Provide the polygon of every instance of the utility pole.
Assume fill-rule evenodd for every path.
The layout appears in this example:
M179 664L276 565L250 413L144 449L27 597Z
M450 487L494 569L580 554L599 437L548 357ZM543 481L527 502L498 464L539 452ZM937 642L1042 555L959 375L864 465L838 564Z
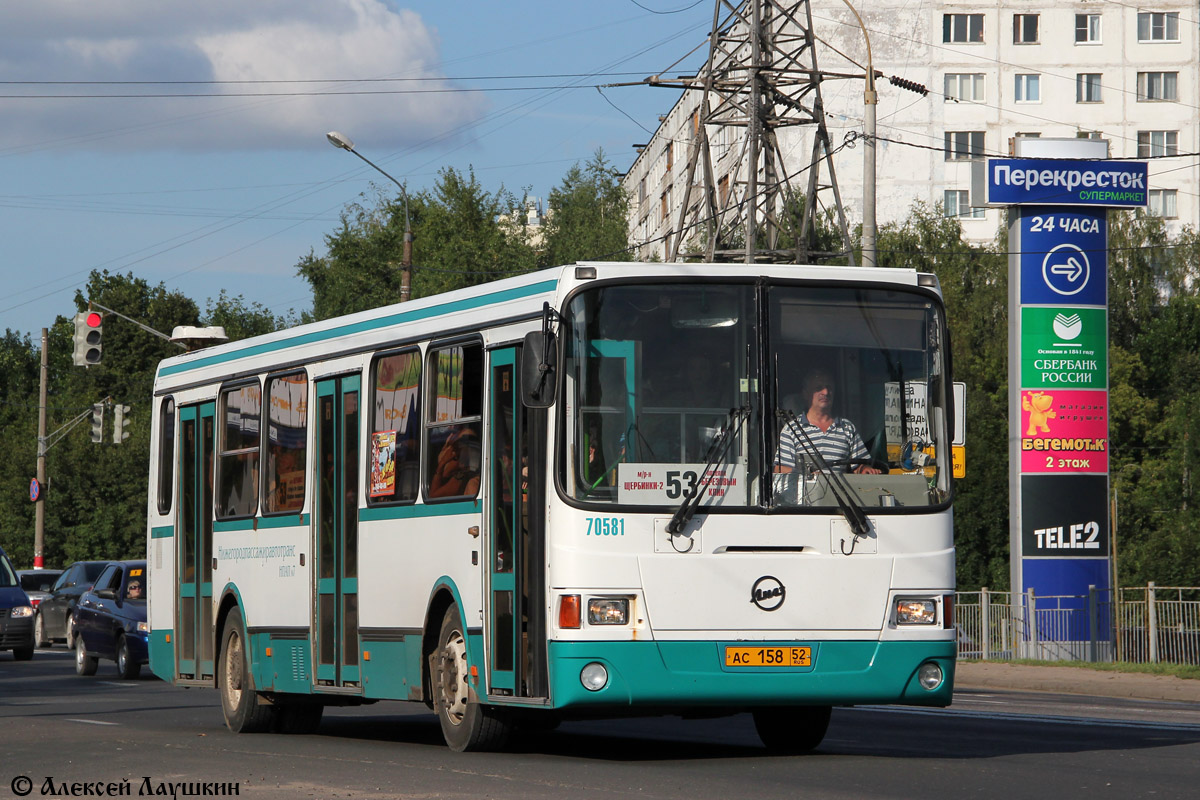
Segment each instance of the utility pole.
M41 328L41 342L37 447L36 480L41 488L35 504L35 536L33 565L36 570L44 567L45 496L46 476L48 377L48 328Z
M727 0L716 0L706 63L697 75L671 79L656 75L646 80L649 84L698 92L699 96L679 214L667 260L674 261L690 236L704 231L706 261L785 262L806 263L812 255L853 255L849 231L837 184L821 92L821 82L830 78L861 79L862 75L826 73L818 69L809 0L747 0L734 6ZM779 139L781 131L799 127L811 128L811 160L788 173ZM827 206L842 236L841 253L817 253L811 244L826 193L833 202ZM804 198L804 211L794 249L780 250L781 214L788 192ZM707 129L727 129L723 141L737 143L715 153ZM739 233L744 232L744 247L733 247Z

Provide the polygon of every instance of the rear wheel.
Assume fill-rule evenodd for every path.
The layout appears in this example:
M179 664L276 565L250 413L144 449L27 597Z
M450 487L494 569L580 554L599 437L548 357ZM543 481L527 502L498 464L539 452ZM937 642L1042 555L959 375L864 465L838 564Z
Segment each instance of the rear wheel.
M799 707L779 707L754 710L753 715L756 730L761 740L768 750L774 753L786 755L796 755L808 752L819 746L827 731L833 709L829 706L803 706Z
M36 647L41 648L49 647L51 643L45 634L45 630L44 619L40 613L35 617L34 634Z
M67 648L73 648L75 645L75 629L73 617L69 612L64 625Z
M430 657L430 675L434 705L445 741L451 749L460 752L499 749L507 740L512 726L496 710L481 704L472 698L469 685L469 665L464 631L456 606L452 605L447 610L440 630L437 647Z
M218 684L224 718L228 728L235 733L253 733L268 730L273 722L274 708L268 704L260 703L249 667L242 616L239 609L233 608L226 619L218 663Z
M95 674L97 670L98 658L88 654L82 637L78 637L75 642L75 662L77 674L81 676L90 676Z
M119 674L124 679L136 679L140 674L141 668L141 664L132 658L129 649L127 637L121 636L118 642L116 661Z

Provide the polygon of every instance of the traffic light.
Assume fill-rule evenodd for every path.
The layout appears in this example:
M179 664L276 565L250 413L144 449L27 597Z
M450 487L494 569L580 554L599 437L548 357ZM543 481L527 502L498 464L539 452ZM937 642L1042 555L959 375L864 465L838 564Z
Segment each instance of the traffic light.
M131 435L128 430L129 420L126 416L130 410L129 405L117 404L114 408L114 423L113 444L120 444Z
M75 365L90 366L100 363L102 353L103 315L95 311L78 312L74 318L75 331L73 356Z
M103 436L104 403L97 403L93 405L91 425L91 439L94 443L98 443L102 442Z

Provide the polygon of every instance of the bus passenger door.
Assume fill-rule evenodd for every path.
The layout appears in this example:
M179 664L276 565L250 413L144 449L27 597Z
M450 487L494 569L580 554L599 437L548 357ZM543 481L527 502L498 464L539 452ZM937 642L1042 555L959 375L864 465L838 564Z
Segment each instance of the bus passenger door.
M357 586L360 378L356 375L316 381L318 416L316 432L316 492L313 518L316 582L313 612L316 662L315 677L318 686L360 688Z
M175 640L177 677L183 680L212 680L213 673L212 565L213 473L215 438L215 403L208 402L180 408L179 445L179 485L177 563L178 586L177 590Z
M536 452L529 439L531 413L521 403L518 388L518 349L508 348L490 352L488 501L486 519L488 538L485 547L488 588L486 592L489 694L522 697L545 697L544 666L545 633L541 610L541 551L532 534L540 515L533 512L529 498L530 456Z

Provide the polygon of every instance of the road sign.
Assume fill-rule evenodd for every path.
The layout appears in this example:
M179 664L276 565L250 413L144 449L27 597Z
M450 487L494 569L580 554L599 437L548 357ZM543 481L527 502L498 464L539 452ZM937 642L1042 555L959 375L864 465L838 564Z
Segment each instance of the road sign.
M41 485L36 478L31 479L29 491L30 502L37 502L41 495L42 488Z
M1018 208L1018 219L1022 304L1062 304L1104 306L1107 299L1107 229L1105 211L1068 210L1036 206Z

